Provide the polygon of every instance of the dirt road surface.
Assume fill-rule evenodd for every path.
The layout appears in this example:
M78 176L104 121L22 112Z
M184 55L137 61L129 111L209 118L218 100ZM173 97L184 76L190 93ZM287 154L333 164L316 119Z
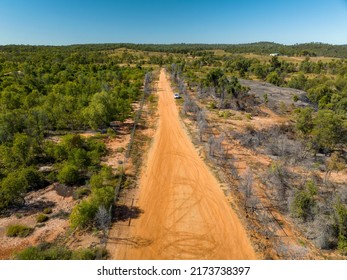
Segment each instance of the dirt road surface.
M244 229L240 221L228 203L216 179L198 154L181 124L170 84L163 69L160 74L158 89L159 101L159 125L147 161L146 166L141 177L138 201L136 206L143 210L143 214L137 219L132 220L128 242L120 244L112 257L118 259L255 259L256 256Z

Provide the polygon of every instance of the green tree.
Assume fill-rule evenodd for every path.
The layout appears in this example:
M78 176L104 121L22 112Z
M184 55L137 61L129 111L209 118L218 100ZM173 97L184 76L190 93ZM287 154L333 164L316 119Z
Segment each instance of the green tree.
M90 159L89 159L87 151L85 149L81 149L78 148L71 150L68 157L68 161L78 168L79 169L83 169L87 168L90 164Z
M294 88L296 89L305 90L307 81L307 79L303 73L299 73L297 76L293 76L289 81L288 83L288 87Z
M28 183L26 179L22 175L17 172L10 172L6 178L2 180L0 187L0 211L12 206L19 206L23 204L24 202L24 197L27 191L28 185Z
M115 185L114 176L112 173L112 169L110 167L106 167L106 166L102 168L100 172L92 175L90 181L90 186L92 190L94 190L102 188L106 186Z
M311 133L312 130L314 126L313 119L313 115L312 117L313 112L313 108L309 107L307 107L305 108L298 109L295 111L296 115L296 130L303 134L305 136L306 136Z
M305 221L308 219L313 217L315 209L316 203L315 195L317 194L317 188L313 182L314 181L308 181L305 186L305 189L296 191L295 196L294 194L294 199L290 206L292 215L295 217L303 219Z
M104 91L95 94L92 98L87 108L85 108L84 113L87 123L91 128L96 129L107 126L109 126L109 124L113 119L115 115L115 105L112 99L110 94Z
M280 77L277 72L273 71L275 72L271 72L267 75L266 80L268 82L277 86L280 86L282 82Z
M329 86L321 81L317 84L319 85L314 86L307 90L308 96L311 101L316 104L319 104L319 108L323 109L326 105L330 103L332 95L335 91Z
M314 146L318 149L329 151L333 150L337 144L346 142L346 130L343 121L342 117L331 110L319 110L316 116L313 121L314 127L312 131L313 141Z
M220 68L216 68L211 70L207 73L205 82L206 86L210 86L219 87L219 82L223 80L222 78L224 77L224 73Z
M36 154L35 151L35 144L34 139L25 134L20 134L18 133L14 135L12 150L12 155L15 160L15 161L19 162L23 164L28 164L32 162L33 161Z
M26 167L18 171L19 175L19 177L23 176L25 179L27 183L27 189L28 191L37 190L42 188L46 186L47 184L43 176L35 167L31 166L30 167Z
M340 198L338 198L338 199L334 206L335 216L338 232L338 247L342 252L346 254L347 252L347 207L346 205L342 203Z
M70 218L70 222L71 226L73 229L78 228L85 228L91 225L92 221L93 222L98 209L98 206L89 199L86 199L82 201L76 206L75 206L71 213Z
M77 167L72 164L66 162L58 173L57 177L60 183L62 183L68 185L73 185L79 182L79 171Z
M107 209L109 209L112 204L114 200L114 187L110 186L105 186L105 187L97 189L93 189L91 199L93 204L97 205L99 208L99 206L103 206Z

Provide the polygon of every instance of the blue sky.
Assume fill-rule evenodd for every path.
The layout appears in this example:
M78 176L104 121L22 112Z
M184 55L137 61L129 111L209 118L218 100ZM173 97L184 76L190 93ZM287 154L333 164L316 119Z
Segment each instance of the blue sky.
M335 44L347 44L347 0L279 0L275 1L265 0L156 0L50 0L0 0L0 45L9 44L28 44L61 45L83 43L112 43L119 42L142 43L245 43L263 41L268 41L289 44L308 42L321 42Z

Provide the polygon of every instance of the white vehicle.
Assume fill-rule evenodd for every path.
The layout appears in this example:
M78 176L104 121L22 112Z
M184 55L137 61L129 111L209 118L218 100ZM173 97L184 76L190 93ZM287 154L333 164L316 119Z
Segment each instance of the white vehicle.
M174 96L175 99L179 99L180 97L179 93L175 93Z

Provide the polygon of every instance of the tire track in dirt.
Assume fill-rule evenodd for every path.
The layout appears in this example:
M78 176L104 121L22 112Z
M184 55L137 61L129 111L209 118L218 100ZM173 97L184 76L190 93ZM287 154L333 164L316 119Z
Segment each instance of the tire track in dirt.
M146 166L141 177L137 207L143 210L143 214L137 219L132 221L132 226L128 238L131 242L113 245L119 246L112 257L116 259L255 259L256 256L245 231L240 221L228 203L216 179L198 154L182 126L179 120L179 116L171 88L163 69L160 74L158 89L159 101L159 125L155 135Z

